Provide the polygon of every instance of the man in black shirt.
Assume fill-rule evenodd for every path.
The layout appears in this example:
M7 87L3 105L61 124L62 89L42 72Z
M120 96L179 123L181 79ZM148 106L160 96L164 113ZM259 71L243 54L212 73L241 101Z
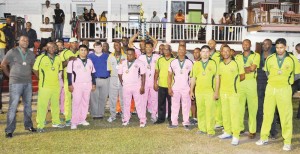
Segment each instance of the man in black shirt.
M55 40L58 39L62 39L63 33L64 24L65 16L64 12L61 8L60 10L60 4L58 3L56 3L56 9L54 10L55 14L54 18L55 20Z
M25 27L22 31L22 35L27 36L29 39L29 43L28 48L32 51L33 51L34 45L34 43L37 39L37 35L35 30L31 28L32 26L31 22L27 22L26 25L26 29Z

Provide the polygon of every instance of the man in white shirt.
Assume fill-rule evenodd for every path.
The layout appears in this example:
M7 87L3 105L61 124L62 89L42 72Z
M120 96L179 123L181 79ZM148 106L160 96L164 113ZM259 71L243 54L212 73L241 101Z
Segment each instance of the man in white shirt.
M43 16L44 20L46 17L48 17L50 22L53 22L54 20L54 14L55 16L54 10L51 6L50 8L50 1L48 0L46 0L45 4L46 2L46 8L43 8L43 14L44 18ZM42 22L44 23L45 21Z
M159 25L157 22L160 22L160 19L157 15L156 17L157 12L155 11L153 11L153 17L151 17L150 22L152 23L151 27L150 32L151 35L155 35L153 36L156 37L158 33L158 29Z
M51 37L53 29L53 24L49 24L49 18L47 17L45 17L45 23L41 25L40 29L41 33L41 42L40 49L42 50L45 45L49 42L51 42Z

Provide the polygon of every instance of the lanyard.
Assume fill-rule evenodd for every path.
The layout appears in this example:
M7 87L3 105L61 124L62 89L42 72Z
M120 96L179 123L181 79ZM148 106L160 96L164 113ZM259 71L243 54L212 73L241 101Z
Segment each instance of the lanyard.
M22 58L23 62L27 61L26 60L26 59L28 52L26 51L25 55L23 54L19 46L18 49Z
M202 65L202 66L204 70L204 72L206 68L209 61L208 59L206 62L201 61Z
M146 54L146 59L148 64L150 65L151 62L153 57L153 53L150 57L150 59Z
M243 53L243 58L244 64L246 64L250 55L252 54L250 53L249 55L245 57Z
M47 55L49 58L51 62L52 66L53 66L56 56L54 55L52 59L49 55L48 53Z
M117 61L117 64L119 64L121 60L121 54L118 59L116 56L116 54L114 55Z
M127 61L128 71L130 69L133 64L135 60L133 62L132 61L130 65L129 62L130 61Z
M178 58L179 65L182 70L183 67L185 62L185 58L183 61L181 65L181 63L179 59Z
M81 60L83 64L85 69L87 63L87 59L81 59Z
M276 56L279 69L281 69L283 63L286 57L286 53L285 53L283 58L279 58L277 54Z

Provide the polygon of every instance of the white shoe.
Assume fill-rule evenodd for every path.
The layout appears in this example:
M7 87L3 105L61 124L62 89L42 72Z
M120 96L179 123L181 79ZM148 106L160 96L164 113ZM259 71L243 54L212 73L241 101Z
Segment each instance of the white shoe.
M82 121L84 122L78 123L84 126L86 126L90 125L90 123L86 121Z
M260 145L259 146L268 144L268 140L261 140L261 139L257 141L256 144L256 145Z
M155 118L151 118L151 120L154 124L157 120L156 116Z
M231 144L235 146L239 144L239 139L235 137L233 137L232 140Z
M129 125L129 122L123 122L122 125L125 126Z
M140 128L144 128L146 125L146 123L141 122L140 124Z
M74 129L72 130L77 129L77 125L71 125L71 129Z
M117 119L115 118L110 117L106 120L111 123L112 122Z
M291 149L291 145L289 144L284 144L283 149L285 151L290 151Z
M66 126L63 124L52 124L52 127L55 128L64 128Z
M232 137L233 136L224 132L223 134L218 136L220 139L227 139Z

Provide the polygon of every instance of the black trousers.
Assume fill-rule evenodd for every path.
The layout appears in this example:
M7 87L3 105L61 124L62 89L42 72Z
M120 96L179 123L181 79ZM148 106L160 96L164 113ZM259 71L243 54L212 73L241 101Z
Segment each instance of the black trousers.
M257 85L258 93L258 103L257 120L257 127L256 132L259 133L260 133L262 125L263 119L263 109L265 93L267 83L263 84L261 83ZM277 135L278 131L276 129L276 124L278 117L278 111L276 106L276 111L274 115L274 117L271 128L270 133L272 136Z
M166 117L166 99L168 102L168 118L167 116L168 121L171 121L171 97L168 93L168 88L160 87L159 86L158 93L158 117L157 122L164 122Z

